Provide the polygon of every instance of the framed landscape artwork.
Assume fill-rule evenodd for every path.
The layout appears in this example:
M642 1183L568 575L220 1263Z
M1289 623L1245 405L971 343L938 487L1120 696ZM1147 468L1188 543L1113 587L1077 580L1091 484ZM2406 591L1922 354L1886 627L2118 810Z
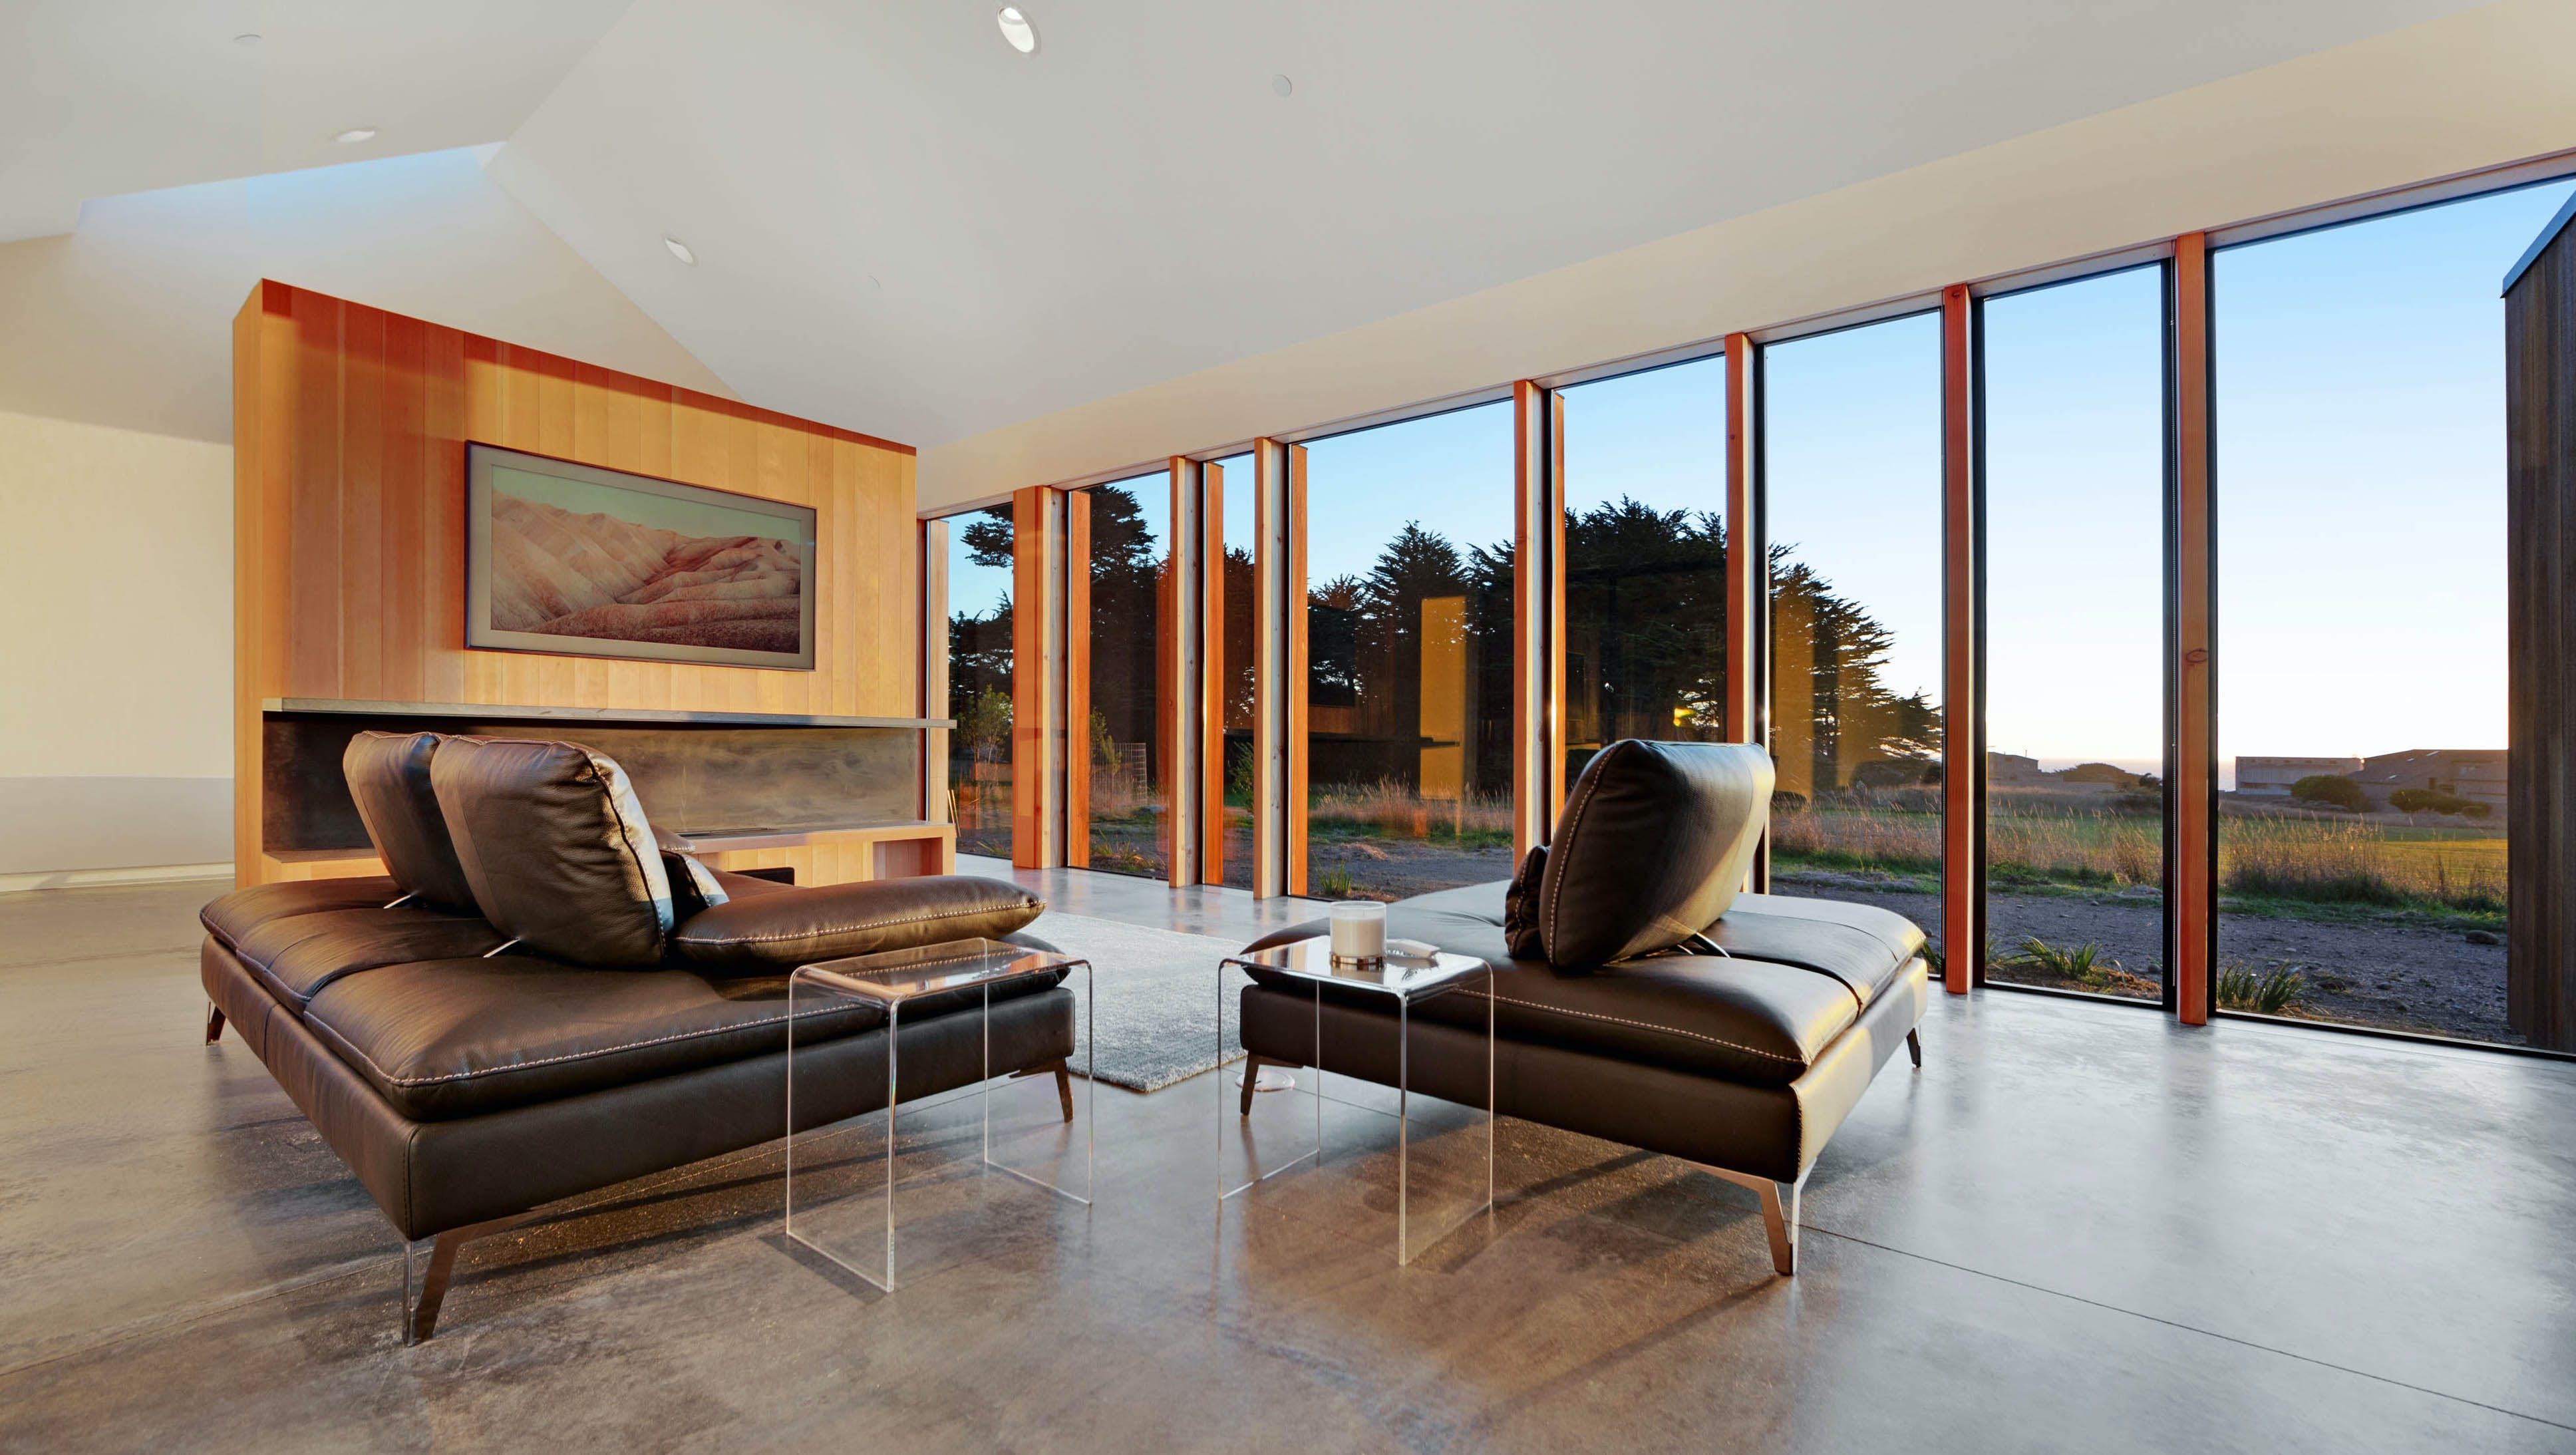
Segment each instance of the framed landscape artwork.
M481 444L467 445L467 647L708 664L811 670L815 666L815 509L548 458Z

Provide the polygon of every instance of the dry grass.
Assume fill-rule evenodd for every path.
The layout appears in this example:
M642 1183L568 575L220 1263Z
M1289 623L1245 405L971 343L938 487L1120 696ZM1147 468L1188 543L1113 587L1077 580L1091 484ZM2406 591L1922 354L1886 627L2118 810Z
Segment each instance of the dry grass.
M2229 813L2221 822L2220 884L2234 894L2301 901L2392 906L2425 905L2474 912L2500 912L2506 899L2505 840L2497 836L2301 816ZM1998 801L1987 825L1989 871L1997 884L2058 884L2115 887L2161 883L2161 823L2151 814L2005 801ZM1773 817L1774 849L1786 857L1822 864L1910 873L1937 872L1942 860L1942 818L1932 805L1912 802L1907 792L1873 798L1856 794L1821 807L1781 808Z
M2425 903L2466 910L2501 911L2506 893L2505 840L2499 836L2396 836L2379 825L2318 819L2246 815L2221 821L2220 876L2223 888L2236 893L2279 898L2389 905Z
M1513 830L1509 795L1466 794L1456 799L1425 799L1400 782L1387 781L1374 785L1330 785L1317 788L1310 797L1309 824L1314 830L1391 838L1427 839L1436 836L1459 839L1498 836L1508 840Z

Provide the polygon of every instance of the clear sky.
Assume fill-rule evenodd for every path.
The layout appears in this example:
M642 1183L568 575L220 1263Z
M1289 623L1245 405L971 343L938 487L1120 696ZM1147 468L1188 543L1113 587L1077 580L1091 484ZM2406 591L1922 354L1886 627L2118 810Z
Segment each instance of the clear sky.
M2223 762L2237 753L2363 755L2412 748L2506 747L2503 275L2571 191L2560 182L2227 251L2215 263L2220 614L2219 747Z
M2162 772L2164 390L2162 269L2147 267L1987 300L1984 307L1987 443L1988 743L1993 750L2034 756L2050 768L2103 760L2139 772Z
M2233 754L2364 755L2413 747L2503 747L2505 738L2502 275L2576 184L2559 183L2227 250L2214 263L2222 777ZM2091 758L2154 769L2162 740L2162 308L2152 267L1987 301L1988 741L2055 766ZM1778 345L1765 354L1768 534L1895 632L1886 685L1940 700L1941 472L1937 316L1924 314ZM1501 402L1309 444L1310 581L1365 571L1394 531L1414 519L1463 546L1506 542L1512 534L1511 405ZM1724 361L1713 359L1568 390L1567 499L1579 508L1627 494L1658 508L1722 509ZM1007 590L1007 573L952 565L951 603L985 610ZM1251 540L1251 459L1228 460L1227 541Z

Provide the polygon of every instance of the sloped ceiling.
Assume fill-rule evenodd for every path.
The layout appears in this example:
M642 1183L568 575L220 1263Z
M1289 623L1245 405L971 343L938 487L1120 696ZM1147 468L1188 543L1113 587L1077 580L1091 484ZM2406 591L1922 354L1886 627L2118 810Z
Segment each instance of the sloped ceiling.
M746 398L928 447L2459 10L2464 0L1826 0L1649 0L1572 6L1557 0L1310 0L1302 4L1024 0L1042 40L1033 57L1006 48L982 0L839 5L638 0L493 159L492 175ZM666 233L697 251L694 269L663 251Z
M9 0L0 6L0 243L72 231L84 201L154 189L505 140L626 7L629 0ZM340 145L337 134L369 126L380 134L364 144Z

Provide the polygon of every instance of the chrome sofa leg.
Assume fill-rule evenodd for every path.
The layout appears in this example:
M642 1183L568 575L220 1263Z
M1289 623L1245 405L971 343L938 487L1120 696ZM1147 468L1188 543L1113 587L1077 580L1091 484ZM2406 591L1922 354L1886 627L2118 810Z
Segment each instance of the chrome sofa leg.
M215 1044L220 1038L226 1019L221 1008L209 1001L205 1029L205 1043L209 1045Z
M457 1251L465 1241L492 1235L538 1220L540 1214L532 1211L506 1216L440 1233L433 1238L406 1242L404 1249L404 1287L403 1342L407 1347L427 1340L434 1330L453 1272Z
M1758 1195L1776 1274L1794 1277L1799 1219L1799 1198L1803 1180L1783 1182L1704 1164L1692 1164L1713 1175L1754 1191Z
M408 1347L427 1340L434 1330L453 1270L457 1249L475 1231L469 1227L438 1234L434 1239L406 1242L404 1254L405 1284L403 1342ZM428 1249L423 1262L423 1245Z
M1907 1036L1907 1047L1913 1068L1919 1071L1922 1065L1922 1051L1919 1035L1919 1028L1909 1029Z

